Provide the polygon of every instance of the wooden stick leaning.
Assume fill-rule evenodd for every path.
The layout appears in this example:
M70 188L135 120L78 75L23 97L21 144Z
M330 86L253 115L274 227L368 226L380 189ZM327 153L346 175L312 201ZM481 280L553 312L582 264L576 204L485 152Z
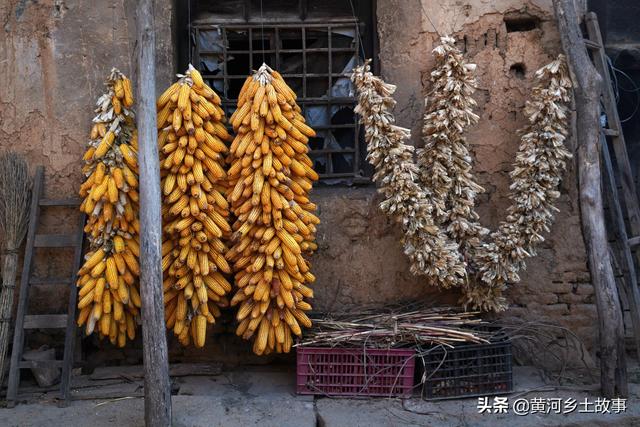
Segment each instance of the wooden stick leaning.
M581 214L585 241L587 248L590 271L595 290L596 304L598 311L600 350L601 385L603 397L626 396L628 392L626 369L624 326L618 292L615 282L610 256L604 219L599 139L601 130L599 105L602 81L586 52L577 14L572 0L554 0L553 3L563 47L566 53L577 84L575 92L577 120L578 158L578 168Z
M145 425L156 427L170 426L172 422L171 391L168 364L168 353L163 314L162 274L161 261L161 196L157 139L155 96L156 85L155 54L154 0L140 0L137 5L138 78L140 79L138 86L138 111L140 194L141 257L140 276L142 307L143 355L144 365Z

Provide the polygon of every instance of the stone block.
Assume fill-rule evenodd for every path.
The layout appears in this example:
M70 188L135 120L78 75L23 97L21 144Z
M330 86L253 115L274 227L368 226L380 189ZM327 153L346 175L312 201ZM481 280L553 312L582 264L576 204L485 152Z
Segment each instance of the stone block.
M553 293L544 293L540 294L534 295L530 297L533 301L537 302L543 305L552 305L558 303L559 301L558 295L557 295Z
M572 304L570 310L572 314L579 315L583 315L588 317L594 320L597 320L597 307L593 304Z
M594 294L594 288L592 284L591 283L585 284L586 283L581 283L577 285L576 289L576 293L579 295L590 295Z
M569 304L573 304L586 303L586 298L587 300L588 296L576 294L577 293L570 293L566 294L561 294L558 296L560 302Z
M573 287L572 283L562 282L552 282L545 285L545 290L557 294L563 294L572 292L573 288Z

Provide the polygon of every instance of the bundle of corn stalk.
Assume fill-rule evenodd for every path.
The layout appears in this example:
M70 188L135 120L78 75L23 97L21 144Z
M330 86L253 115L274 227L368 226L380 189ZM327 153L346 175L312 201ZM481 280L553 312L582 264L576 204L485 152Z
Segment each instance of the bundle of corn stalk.
M232 272L225 258L227 248L224 243L231 231L228 221L229 210L225 195L226 172L223 167L224 155L228 150L225 142L231 139L224 125L225 119L219 96L204 82L199 72L190 65L189 70L162 94L157 102L158 111L159 145L161 152L161 183L164 195L162 208L163 224L162 266L164 273L164 288L165 318L168 328L172 330L182 344L186 346L192 342L199 348L205 345L207 323L215 323L215 318L221 315L219 308L229 305L225 295L232 289L224 275Z
M557 59L536 71L537 83L524 110L530 122L523 132L513 171L509 174L512 180L510 196L512 203L507 210L507 217L491 235L491 240L478 248L474 261L477 265L478 279L464 287L465 303L480 309L500 311L506 309L506 302L502 294L508 283L520 282L518 272L525 267L525 259L536 255L535 246L544 240L542 233L549 232L553 219L553 214L559 210L553 205L560 195L558 188L566 167L566 161L572 157L563 145L568 134L569 106L571 99L571 82L564 56L560 54Z
M134 117L132 110L133 100L130 81L114 67L106 83L108 91L99 98L90 136L89 147L84 156L85 165L83 169L86 179L80 188L79 194L84 199L79 209L89 215L85 229L91 247L79 272L78 326L86 325L86 335L93 333L97 324L100 337L108 337L113 344L124 347L127 337L133 340L141 304L138 279L139 271L139 248L137 144Z
M274 352L289 352L292 345L292 334L301 335L301 327L311 327L311 322L304 312L312 308L304 299L313 297L313 291L307 286L315 280L305 256L312 253L317 247L314 241L318 218L312 213L316 208L307 195L318 176L312 169L312 162L308 156L308 139L316 133L306 125L294 92L286 84L279 73L263 64L255 74L247 78L239 94L238 107L230 120L237 134L230 148L229 190L228 199L233 213L237 219L233 225L233 245L227 254L227 259L232 263L237 289L230 305L239 305L237 335L247 339L255 337L253 351L259 355Z
M317 319L313 319L314 327L306 333L304 339L296 346L360 346L368 348L382 348L399 347L418 344L423 345L441 345L450 346L462 342L482 343L487 341L490 335L477 328L482 322L477 316L478 312L464 312L448 308L429 308L412 305L406 306L380 307Z
M464 266L457 251L457 244L449 240L444 232L434 224L433 217L434 207L431 194L418 184L420 173L413 159L413 147L404 143L410 138L410 130L395 125L395 120L391 111L395 104L392 95L395 91L396 87L381 80L370 72L369 61L354 69L351 77L358 91L358 104L355 110L360 116L365 129L365 137L368 152L367 159L375 168L374 180L378 185L378 191L384 195L385 199L380 205L381 210L391 217L396 219L402 226L404 251L410 260L412 273L426 276L431 284L445 287L458 286L465 276Z
M422 185L430 191L434 208L433 216L437 225L445 230L449 238L461 244L459 250L463 261L472 256L473 248L479 245L481 238L489 232L478 223L479 217L474 208L476 195L485 191L475 180L472 171L472 158L467 140L464 135L465 128L478 122L478 116L472 111L476 104L472 96L476 87L474 72L476 65L466 62L461 52L457 49L453 38L445 36L441 38L441 44L432 50L436 61L436 67L431 73L431 93L424 119L423 132L424 148L417 152L417 161Z

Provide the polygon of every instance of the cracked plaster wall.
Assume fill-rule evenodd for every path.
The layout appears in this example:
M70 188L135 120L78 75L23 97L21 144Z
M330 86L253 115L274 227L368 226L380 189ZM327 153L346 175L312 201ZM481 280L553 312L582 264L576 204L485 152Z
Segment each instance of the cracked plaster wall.
M131 0L89 2L78 0L5 0L0 6L0 148L22 151L32 163L45 165L48 194L71 196L79 185L81 160L95 99L100 94L104 77L112 65L131 75L135 56L135 2ZM441 33L452 33L459 39L471 61L478 63L478 111L482 121L468 133L477 159L476 172L486 190L479 208L484 224L495 228L507 204L508 172L519 141L516 131L525 124L522 109L532 82L532 73L560 51L550 0L447 1L429 0L377 0L380 69L386 80L398 85L396 110L400 124L411 128L417 144L432 58L430 52L437 40L432 22ZM426 286L420 278L412 277L400 246L398 229L378 211L379 197L373 187L319 188L313 191L322 219L318 234L319 250L312 260L317 279L314 306L323 311L352 305L409 299L454 303L458 296L454 293L442 294ZM595 310L580 227L574 164L563 181L557 221L537 257L529 262L522 282L509 292L512 316L549 320L571 328L592 348L595 335ZM171 0L157 0L158 91L171 81L175 66L171 26L174 13ZM231 361L246 358L250 346L217 336L207 339L206 357ZM540 21L537 29L521 32L506 32L504 15L533 15ZM58 300L60 311L66 307L66 296L55 291L36 288L33 309L38 311ZM50 261L37 268L42 274L53 274L65 266L65 254L42 253ZM45 214L43 224L53 230L64 230L73 214ZM109 356L132 364L139 355L139 347L128 352L114 353ZM194 360L204 356L172 346L174 359ZM229 333L233 330L230 320L217 327ZM522 64L524 76L509 69L514 64Z

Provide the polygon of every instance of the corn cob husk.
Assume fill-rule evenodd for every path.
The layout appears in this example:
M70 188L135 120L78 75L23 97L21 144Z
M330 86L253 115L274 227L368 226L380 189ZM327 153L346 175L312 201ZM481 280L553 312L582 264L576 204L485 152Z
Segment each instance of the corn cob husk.
M79 272L78 326L84 326L87 336L97 330L101 337L108 337L112 344L123 347L128 339L134 339L141 305L138 280L139 270L138 261L139 249L137 141L132 107L134 102L129 79L114 68L106 82L107 92L98 99L97 106L83 169L86 179L80 188L79 194L83 199L80 209L87 214L86 232L90 245L90 249Z
M230 305L238 305L237 319L239 323L236 333L245 339L254 339L253 351L259 355L274 352L289 352L293 342L293 335L300 336L302 328L311 326L311 322L305 313L312 308L305 300L314 296L309 284L315 280L306 257L316 249L315 234L319 219L312 213L316 206L309 200L308 193L318 176L312 169L312 162L308 156L308 139L316 133L307 125L295 100L295 94L286 84L280 74L263 64L255 74L247 79L239 95L238 106L230 120L237 135L231 145L228 160L230 164L228 201L236 220L233 225L232 246L227 255L235 274L236 291Z
M395 91L396 87L383 81L371 73L368 62L353 70L352 79L358 91L358 104L355 110L360 116L365 130L365 139L367 143L367 159L375 168L374 180L378 186L378 190L386 199L379 205L383 212L400 223L403 231L403 244L405 254L409 257L412 273L425 276L430 284L446 288L460 285L465 277L465 269L457 250L458 244L449 239L445 233L433 222L434 207L431 194L418 184L420 173L413 159L414 148L405 143L410 137L410 130L395 125L395 119L391 111L395 104L392 95Z
M157 101L161 174L161 184L163 191L163 256L165 317L167 328L171 329L183 346L192 344L199 348L205 345L207 323L213 324L220 313L220 308L228 305L227 294L232 288L224 275L232 272L224 257L227 249L224 242L229 236L231 229L228 222L229 210L225 198L226 189L225 185L226 173L223 167L225 153L229 150L225 144L230 138L224 125L225 119L218 95L204 83L199 72L190 65L185 75L179 75L179 80L166 90Z
M477 266L477 278L463 288L464 295L462 303L483 310L500 311L506 309L507 304L503 294L508 284L520 282L518 272L525 267L525 259L536 255L535 247L544 240L543 233L549 231L557 208L553 205L560 195L559 186L562 177L566 170L566 162L573 156L564 146L569 126L569 113L568 106L571 100L571 82L564 56L560 54L557 59L535 72L537 83L524 110L530 122L523 131L511 176L510 196L512 203L507 210L507 217L491 235L491 239L478 248L474 261Z

